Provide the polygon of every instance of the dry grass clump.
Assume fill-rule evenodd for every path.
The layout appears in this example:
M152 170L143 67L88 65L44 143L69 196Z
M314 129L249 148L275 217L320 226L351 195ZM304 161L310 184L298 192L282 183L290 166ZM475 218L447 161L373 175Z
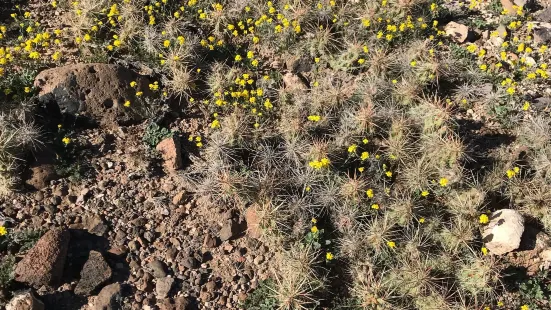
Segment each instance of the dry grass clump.
M41 130L25 113L13 110L7 114L0 114L0 195L6 195L19 186L21 181L20 178L21 172L29 152L34 150L38 151L43 146L41 140Z

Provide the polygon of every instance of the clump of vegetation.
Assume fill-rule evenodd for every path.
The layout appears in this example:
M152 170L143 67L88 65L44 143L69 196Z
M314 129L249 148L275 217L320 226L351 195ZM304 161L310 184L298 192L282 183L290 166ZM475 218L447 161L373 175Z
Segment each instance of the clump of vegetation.
M163 140L167 138L172 137L174 133L167 128L162 127L155 123L150 123L147 127L143 139L144 143L150 147L154 148Z
M277 300L271 296L273 290L274 284L272 280L267 280L260 283L257 289L250 295L248 297L242 305L244 309L257 310L269 310L274 309L277 305Z
M3 289L8 288L14 279L15 261L15 257L11 255L6 255L0 259L0 289Z
M519 291L522 302L530 307L529 309L544 309L549 307L549 302L551 302L551 284L548 279L548 271L542 271L537 274L533 278L529 278L524 281L520 282L518 286Z

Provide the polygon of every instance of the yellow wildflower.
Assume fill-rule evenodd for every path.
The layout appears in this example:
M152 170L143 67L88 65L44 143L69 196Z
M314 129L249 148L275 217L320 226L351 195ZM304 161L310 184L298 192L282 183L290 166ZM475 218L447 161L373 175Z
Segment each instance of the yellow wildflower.
M487 224L489 222L489 218L488 215L484 214L481 214L479 217L479 223L483 224Z

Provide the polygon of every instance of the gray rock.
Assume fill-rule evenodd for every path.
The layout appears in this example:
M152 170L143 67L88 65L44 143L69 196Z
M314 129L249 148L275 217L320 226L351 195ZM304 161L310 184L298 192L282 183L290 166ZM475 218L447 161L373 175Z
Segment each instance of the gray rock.
M156 290L157 298L159 299L166 298L171 290L175 280L171 277L167 277L163 278L157 279L156 286Z
M26 292L20 293L14 296L6 306L5 310L44 310L45 308L44 304L40 300L36 298L32 291L28 291Z
M75 294L79 295L86 296L90 295L93 291L105 283L111 278L112 274L111 268L107 263L103 257L101 253L95 251L91 251L88 259L86 263L85 263L81 272L81 278L77 285L75 289Z
M93 308L95 310L111 310L122 309L121 285L119 283L115 283L106 286L101 290L96 299Z
M44 286L56 286L60 281L62 277L70 238L70 233L66 230L61 228L57 228L51 230L41 237L35 245L16 266L15 273L15 277L16 281L26 283L32 286L39 287Z
M540 11L535 14L535 20L541 22L547 23L551 22L551 6Z
M144 233L144 238L149 242L153 242L153 241L155 238L155 234L153 232L149 231L148 231Z
M482 228L482 236L486 247L492 254L501 255L517 249L521 243L521 238L524 231L524 218L518 211L510 209L504 209L493 212L490 216L490 222Z
M158 260L153 260L152 262L148 264L148 267L151 268L153 275L156 278L163 278L167 276L166 265L162 262Z
M534 42L538 44L551 42L551 23L547 22L531 22L530 24L533 28L534 38Z

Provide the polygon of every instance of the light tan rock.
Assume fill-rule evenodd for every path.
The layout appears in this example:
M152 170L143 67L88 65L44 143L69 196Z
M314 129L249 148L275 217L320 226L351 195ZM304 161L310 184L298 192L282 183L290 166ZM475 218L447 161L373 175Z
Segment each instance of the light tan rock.
M510 209L504 209L493 212L490 216L490 221L482 230L482 236L486 247L492 254L501 255L510 252L519 248L524 230L524 218L518 211Z

